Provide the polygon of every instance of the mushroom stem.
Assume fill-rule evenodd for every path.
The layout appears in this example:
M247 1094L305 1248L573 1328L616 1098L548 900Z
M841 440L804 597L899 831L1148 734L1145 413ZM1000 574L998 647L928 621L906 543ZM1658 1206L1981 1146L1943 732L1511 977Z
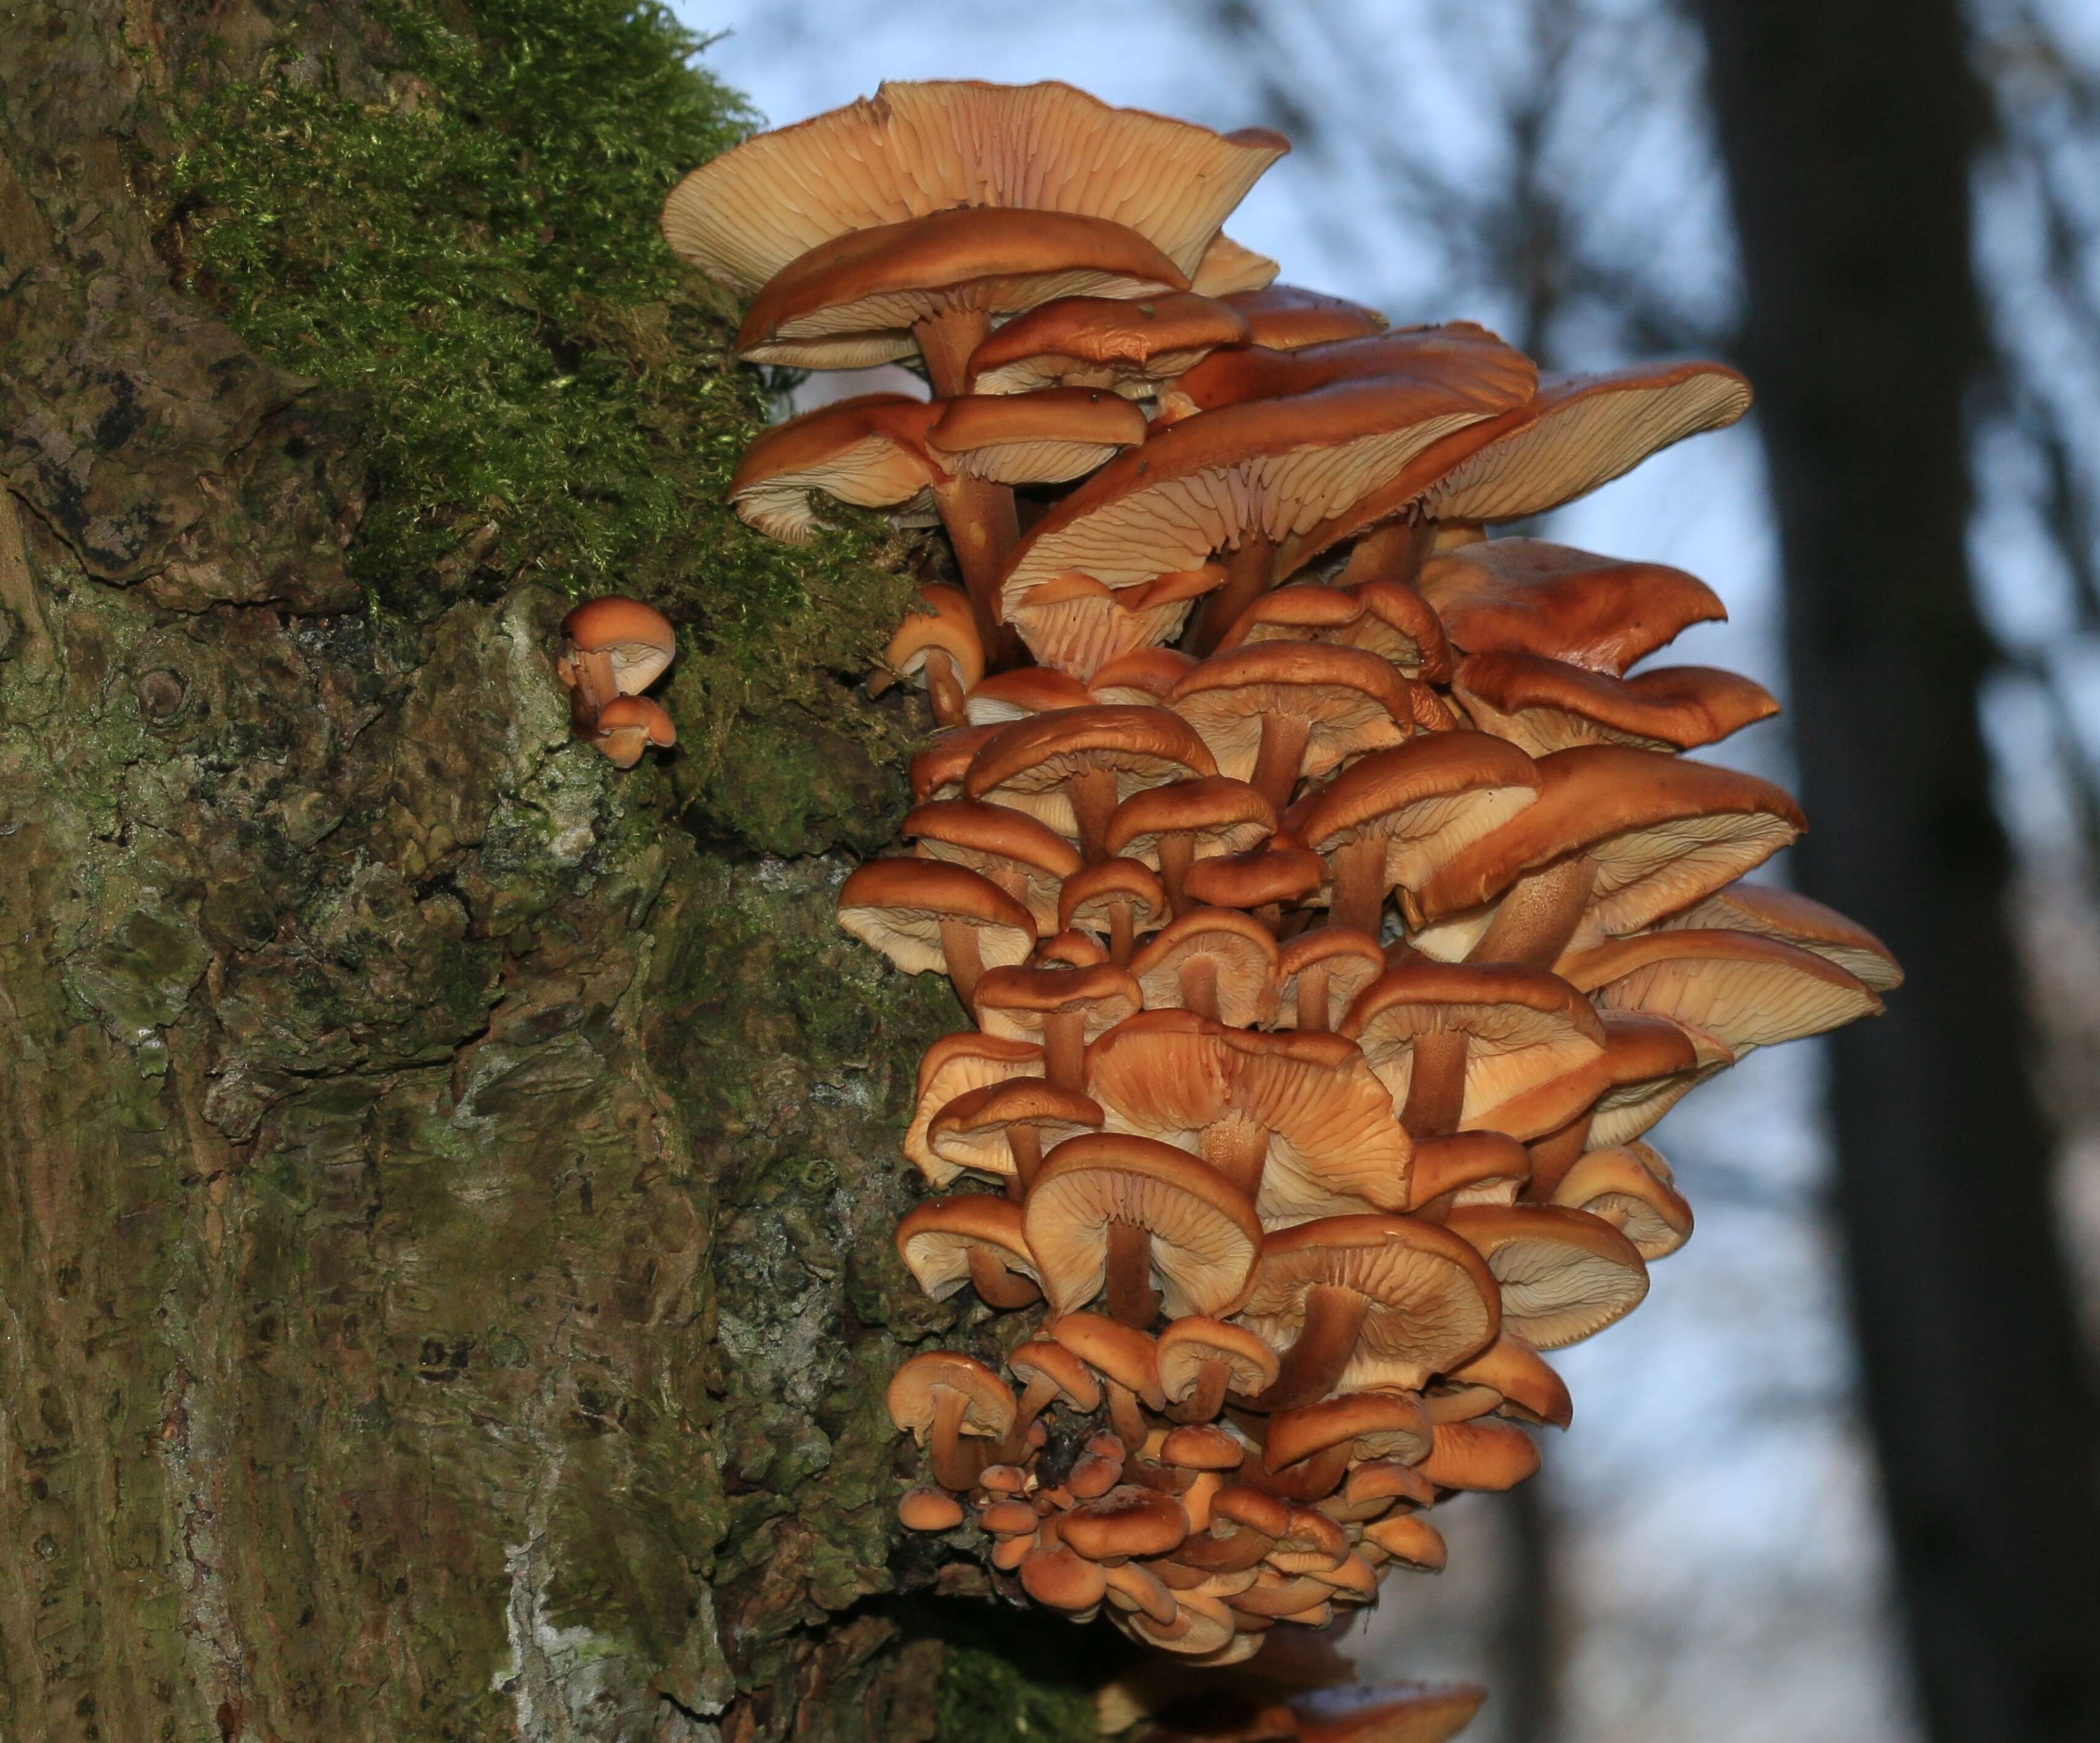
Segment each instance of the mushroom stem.
M1023 1463L1028 1453L1028 1431L1045 1409L1059 1397L1061 1389L1056 1382L1039 1374L1029 1381L1018 1401L1012 1428L997 1450L999 1462Z
M1110 1379L1104 1383L1108 1398L1111 1424L1117 1435L1132 1448L1141 1445L1149 1431L1136 1396L1131 1389Z
M1161 880L1168 896L1172 913L1178 917L1189 906L1184 893L1184 880L1194 862L1194 836L1180 832L1162 835L1158 842Z
M946 1385L936 1392L935 1415L929 1441L933 1476L942 1487L958 1493L967 1492L976 1482L986 1461L983 1449L971 1449L962 1445L961 1428L970 1401L966 1393Z
M940 923L942 949L947 971L956 991L966 1007L970 1004L983 969L977 929L961 920L947 917Z
M1353 1290L1331 1284L1313 1283L1305 1291L1304 1317L1299 1336L1282 1357L1277 1381L1248 1404L1251 1409L1266 1412L1297 1408L1318 1401L1332 1391L1347 1366L1370 1308L1370 1299Z
M1111 902L1110 908L1110 959L1114 965L1121 968L1127 967L1134 951L1134 920L1130 902L1118 899Z
M1276 547L1264 534L1251 533L1224 560L1226 580L1206 598L1185 647L1198 659L1208 657L1248 606L1270 586Z
M1335 585L1347 589L1375 579L1412 585L1432 546L1434 531L1430 523L1400 520L1375 528L1357 541Z
M1286 809L1299 779L1311 724L1304 716L1273 713L1264 717L1260 744L1250 783L1280 813Z
M1226 1180L1251 1200L1257 1198L1271 1136L1268 1127L1235 1117L1212 1123L1202 1129L1198 1143L1204 1159Z
M984 648L994 665L1019 664L1015 634L1001 622L999 605L999 571L1019 533L1012 488L980 479L957 477L933 487L936 505L955 549ZM958 398L968 393L967 366L970 355L990 333L990 315L983 310L947 309L920 320L912 327L935 398Z
M1098 863L1107 858L1105 839L1108 819L1118 804L1117 781L1112 769L1093 768L1081 770L1069 779L1064 788L1077 821L1079 848L1083 860L1089 864Z
M1014 664L1008 651L1015 633L1000 620L999 596L1001 571L1020 534L1012 487L959 474L932 486L933 499L955 555L972 606L977 633L994 664Z
M1377 938L1386 894L1387 844L1383 837L1373 833L1343 843L1331 855L1333 890L1328 917L1329 925L1352 928Z
M1560 1128L1533 1142L1529 1147L1532 1163L1531 1177L1525 1197L1542 1200L1550 1199L1555 1189L1585 1152L1593 1119L1593 1111L1587 1111Z
M1223 1408L1231 1371L1229 1363L1215 1358L1203 1361L1198 1368L1196 1383L1185 1399L1169 1406L1167 1413L1171 1419L1180 1423L1207 1423L1215 1421Z
M1468 961L1503 962L1551 968L1573 936L1590 894L1597 871L1596 862L1586 854L1561 861L1519 880L1502 898L1493 919L1467 958Z
M1192 954L1180 965L1179 979L1182 1008L1213 1021L1219 1020L1219 1000L1215 960L1203 954Z
M1007 1178L1009 1197L1024 1198L1041 1165L1041 1148L1039 1133L1031 1127L1017 1124L1008 1128L1008 1141L1016 1163L1015 1172Z
M1456 1130L1462 1110L1468 1040L1463 1030L1432 1030L1417 1035L1413 1042L1408 1095L1401 1113L1401 1124L1412 1139L1442 1137Z
M1330 971L1325 963L1315 963L1301 970L1298 978L1296 997L1296 1029L1304 1031L1325 1032L1331 1029L1331 1016L1329 1008Z
M988 1306L998 1311L1012 1311L1034 1304L1042 1298L1035 1283L999 1264L982 1246L973 1246L968 1252L968 1263L971 1282L979 1297Z
M943 650L929 650L924 657L924 672L929 699L937 723L945 726L960 725L965 721L964 685L951 657Z
M1157 1317L1161 1303L1150 1282L1151 1234L1142 1225L1114 1220L1106 1229L1105 1299L1112 1317L1140 1331L1149 1330ZM1117 1423L1117 1432L1123 1434L1122 1423Z
M1083 1088L1085 1048L1083 1012L1075 1010L1052 1012L1045 1016L1043 1031L1046 1078L1052 1085L1076 1091Z
M924 362L933 396L942 399L961 397L968 394L967 367L970 355L990 333L990 315L985 310L950 307L929 316L915 324L911 330Z
M575 688L579 707L572 712L583 715L585 726L595 726L597 714L620 693L609 651L578 649L574 656Z

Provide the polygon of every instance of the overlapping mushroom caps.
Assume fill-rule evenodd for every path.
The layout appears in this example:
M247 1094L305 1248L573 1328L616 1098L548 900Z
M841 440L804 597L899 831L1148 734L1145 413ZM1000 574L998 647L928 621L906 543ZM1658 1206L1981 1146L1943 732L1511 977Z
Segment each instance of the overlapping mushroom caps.
M1385 1569L1440 1568L1446 1550L1427 1511L1449 1494L1522 1480L1573 1405L1543 1356L1622 1317L1693 1228L1692 1207L1648 1134L1675 1100L1750 1049L1871 1014L1901 973L1870 933L1803 898L1740 881L1805 827L1779 788L1687 754L1771 714L1772 698L1728 672L1639 664L1723 607L1692 576L1488 530L1554 508L1748 404L1740 376L1699 363L1557 378L1470 324L1389 332L1374 311L1290 286L1218 227L1283 142L1110 108L1064 86L911 85L747 143L689 176L665 210L671 245L749 302L744 355L812 368L915 359L935 396L851 399L779 427L752 445L731 487L740 513L770 536L804 538L831 502L940 516L958 588L933 563L871 686L923 689L942 733L912 762L907 854L862 866L840 891L840 923L907 973L946 972L969 1023L928 1051L903 1149L934 1191L898 1231L903 1265L935 1299L961 1304L969 1350L915 1356L891 1398L933 1479L899 1507L905 1525L977 1550L1001 1588L1207 1667L1248 1657L1269 1631L1370 1600ZM1275 1719L1277 1737L1443 1736L1464 1700ZM624 685L607 639L587 625L562 668L593 717Z

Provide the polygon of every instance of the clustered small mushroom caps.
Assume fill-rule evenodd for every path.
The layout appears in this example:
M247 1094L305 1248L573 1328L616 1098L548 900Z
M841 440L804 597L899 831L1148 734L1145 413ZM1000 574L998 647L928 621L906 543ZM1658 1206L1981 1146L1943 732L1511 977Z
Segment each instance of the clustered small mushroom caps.
M1286 142L1111 108L1064 85L886 84L876 97L751 141L689 174L664 214L672 249L749 301L743 355L810 368L916 360L934 397L866 396L792 419L752 445L731 485L739 512L774 537L805 539L833 501L939 517L955 580L929 574L871 686L922 688L942 730L913 764L908 853L863 864L840 891L840 923L907 972L946 973L973 1023L928 1051L904 1151L936 1192L899 1229L902 1259L930 1295L978 1300L973 1348L913 1356L889 1394L932 1480L900 1503L904 1524L981 1554L999 1588L1207 1666L1246 1660L1280 1622L1313 1626L1372 1599L1388 1570L1441 1568L1437 1503L1525 1479L1573 1403L1543 1353L1595 1334L1640 1303L1648 1266L1689 1237L1692 1214L1646 1134L1681 1096L1751 1049L1871 1015L1900 971L1869 933L1807 899L1740 881L1805 827L1785 792L1686 754L1776 711L1748 679L1695 666L1630 669L1723 607L1692 576L1489 530L1548 511L1748 406L1741 377L1713 363L1557 377L1471 324L1393 330L1374 311L1288 285L1219 227ZM1278 1736L1385 1737L1286 1715Z
M663 675L676 655L675 634L670 623L651 607L623 595L606 595L583 602L568 614L562 625L562 646L555 664L556 673L570 694L574 734L623 770L634 767L649 747L667 750L676 743L675 726L667 711L643 693Z

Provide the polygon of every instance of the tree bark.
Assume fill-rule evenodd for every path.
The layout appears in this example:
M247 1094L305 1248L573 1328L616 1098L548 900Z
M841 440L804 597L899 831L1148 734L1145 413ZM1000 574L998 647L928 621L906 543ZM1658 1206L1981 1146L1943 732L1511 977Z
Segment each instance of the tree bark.
M1793 715L1811 831L1798 857L1803 886L1873 927L1909 970L1886 1017L1833 1037L1832 1094L1847 1275L1917 1688L1932 1735L1949 1743L2039 1742L2100 1736L2100 1691L2089 1666L2100 1621L2095 1422L2049 1202L2050 1141L2028 1079L2032 1049L2009 924L2009 854L1993 811L1977 704L1992 655L1973 600L1965 554L1970 494L1965 408L1988 362L1971 256L1969 178L1983 112L1952 0L1698 0L1749 295L1742 351L1756 387L1785 566Z
M833 897L852 856L886 842L903 807L907 730L820 673L822 708L673 677L681 724L723 710L741 724L726 750L621 774L573 741L550 660L567 595L484 546L474 586L436 589L426 613L392 610L352 573L375 431L354 395L320 389L250 346L176 276L182 236L151 192L173 153L178 103L248 78L314 81L355 105L434 100L384 69L389 27L360 7L26 0L0 10L0 1733L24 1739L916 1739L932 1735L938 1645L906 1643L889 1610L899 1448L881 1394L905 1348L953 1322L911 1291L890 1243L913 1188L898 1152L918 1050L958 1016L944 986L900 977L835 929Z

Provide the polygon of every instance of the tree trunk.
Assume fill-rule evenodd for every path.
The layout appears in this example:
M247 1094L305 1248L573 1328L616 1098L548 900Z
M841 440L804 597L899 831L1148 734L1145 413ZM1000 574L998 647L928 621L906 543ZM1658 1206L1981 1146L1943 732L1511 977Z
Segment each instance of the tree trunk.
M646 134L645 114L596 130L505 95L560 74L589 95L587 55L638 56L635 90L708 95L619 5L478 5L449 18L363 7L22 0L0 11L0 1125L1 1733L24 1739L910 1739L931 1736L938 1646L907 1644L889 1609L899 1448L881 1397L902 1350L953 1319L912 1292L890 1242L913 1188L897 1150L919 1049L957 1016L945 986L903 979L835 930L832 903L849 861L894 833L911 727L845 686L907 594L896 555L845 536L808 555L763 545L720 508L721 474L758 422L759 394L722 356L721 311L646 254L660 178L624 214L648 293L592 283L556 306L527 307L534 262L629 160L592 142ZM513 474L432 495L428 457L542 440L556 417L484 416L417 449L413 421L470 401L483 372L396 368L397 346L448 344L461 312L530 342L532 390L585 426L595 395L663 394L613 433L655 443L651 488L704 448L704 488L643 500L616 539L584 443L552 487ZM686 639L666 699L687 736L677 757L624 775L573 741L549 657L571 595L625 580L671 612ZM544 235L489 265L520 227L484 210L445 248L458 281L360 338L388 252L430 240L381 233L412 170L357 179L374 143L404 138L444 161L432 223L514 174L544 210ZM240 209L179 191L183 117L193 149L304 165L311 199ZM348 240L305 273L241 279L237 264L327 217Z
M1846 1267L1918 1688L1932 1734L1948 1743L2034 1743L2100 1736L2100 1691L2089 1663L2100 1624L2095 1425L2050 1207L2050 1143L2029 1083L2030 1042L2007 918L2009 854L1994 814L1977 704L1990 658L1965 559L1970 496L1964 407L1988 361L1970 258L1969 174L1983 113L1952 0L1699 0L1749 292L1744 360L1756 383L1785 563L1793 716L1811 832L1798 855L1803 885L1878 931L1910 972L1885 1016L1833 1038L1832 1090Z

